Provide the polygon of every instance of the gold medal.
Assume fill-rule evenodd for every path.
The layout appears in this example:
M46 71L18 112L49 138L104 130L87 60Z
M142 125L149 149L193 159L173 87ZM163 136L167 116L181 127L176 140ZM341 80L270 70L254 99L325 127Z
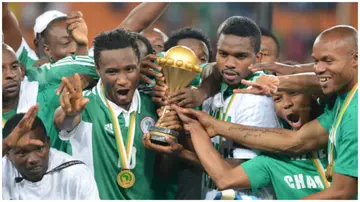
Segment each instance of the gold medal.
M332 177L333 173L334 162L329 162L331 163L327 166L326 173L325 174L328 181L332 181Z
M129 188L133 186L135 182L135 177L132 171L127 169L125 169L120 172L119 173L117 177L117 182L120 187L125 188Z

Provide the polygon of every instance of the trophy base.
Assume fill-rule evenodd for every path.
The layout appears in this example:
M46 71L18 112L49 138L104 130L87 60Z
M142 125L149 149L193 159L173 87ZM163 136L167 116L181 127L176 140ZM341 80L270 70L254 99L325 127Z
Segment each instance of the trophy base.
M155 144L159 144L160 145L165 146L169 145L166 140L165 138L166 136L172 138L177 144L178 140L177 141L179 134L177 131L171 129L158 127L157 126L153 126L148 129L151 136L150 137L150 141Z

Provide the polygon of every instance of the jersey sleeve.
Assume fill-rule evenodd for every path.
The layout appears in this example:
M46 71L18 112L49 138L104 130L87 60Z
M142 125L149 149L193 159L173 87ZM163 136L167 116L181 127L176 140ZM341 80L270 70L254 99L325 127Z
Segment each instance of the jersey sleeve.
M330 130L332 126L334 117L333 111L328 109L327 107L324 108L324 112L321 116L317 117L317 119L321 126L329 133Z
M269 172L267 167L270 162L270 161L269 157L265 156L258 156L241 164L247 175L251 184L251 187L254 194L256 193L256 192L259 188L264 187L270 184L271 184L271 180Z
M355 103L353 109L348 108L343 117L343 121L340 126L340 130L337 131L337 135L341 135L341 137L337 137L338 141L336 141L336 147L335 145L336 150L337 158L335 159L334 172L341 174L350 176L358 178L358 129L357 124L358 126L357 101L355 107Z
M239 106L243 110L237 110L235 119L235 123L244 125L249 126L259 127L274 128L280 128L281 126L274 109L274 105L272 99L268 97L264 96L256 95L248 95L246 93L242 99L247 100L251 100L251 102L240 102L244 106Z
M38 60L38 58L36 54L29 46L24 38L22 38L22 41L20 46L16 52L16 56L21 63L25 66L26 70L27 70L32 67L34 63Z

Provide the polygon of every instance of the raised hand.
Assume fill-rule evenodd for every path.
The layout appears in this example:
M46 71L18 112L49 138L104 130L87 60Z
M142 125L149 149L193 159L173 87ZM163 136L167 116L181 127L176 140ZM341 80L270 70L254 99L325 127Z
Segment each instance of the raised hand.
M250 94L271 96L275 93L277 92L280 83L279 79L275 76L271 75L261 75L256 81L252 81L242 80L241 83L247 86L250 86L250 88L244 89L234 89L233 92L236 93Z
M208 134L209 137L213 137L217 135L216 130L215 131L216 126L219 122L208 114L207 113L189 108L182 108L177 106L173 104L172 106L171 104L171 108L175 110L180 118L183 122L185 130L190 131L191 126L198 123L197 122L197 121L201 123L201 124L205 129Z
M88 45L88 37L87 39L88 34L88 30L87 25L83 18L82 19L83 15L80 11L75 11L68 14L66 22L68 27L69 32L70 32L77 44L84 45Z
M83 97L82 92L82 85L80 77L77 73L74 76L74 83L75 89L73 86L67 78L63 77L62 80L65 86L62 92L60 100L60 104L63 110L67 116L75 116L81 113L85 107L89 100L88 99Z
M160 77L163 77L162 73L160 73L161 69L162 70L161 66L154 64L152 61L157 59L157 56L152 54L149 54L141 60L140 65L140 78L146 83L151 84L155 84L155 82L149 77L153 77L157 80L162 79L160 80L164 80L164 79ZM157 70L158 72L156 72Z
M15 146L19 147L23 147L28 145L32 145L43 146L44 143L40 140L30 139L30 136L26 136L25 138L22 138L24 134L25 134L31 131L32 126L38 112L39 108L39 104L35 104L37 105L32 106L27 112L17 125L12 131L3 141L3 156L5 153L5 151Z
M181 89L169 95L169 104L175 104L181 107L192 108L200 106L203 103L205 95L199 90L195 88L188 88L190 87L182 89Z
M157 81L156 84L153 89L152 100L154 102L161 106L165 106L167 101L168 93L168 88L166 84L162 81Z

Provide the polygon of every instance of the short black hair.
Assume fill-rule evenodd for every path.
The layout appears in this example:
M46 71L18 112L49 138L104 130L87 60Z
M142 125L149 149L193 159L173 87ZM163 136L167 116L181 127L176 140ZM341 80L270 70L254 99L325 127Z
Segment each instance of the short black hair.
M262 27L260 27L262 37L263 36L269 37L273 39L275 43L277 48L276 57L279 57L280 53L280 45L278 40L272 32Z
M135 36L137 40L139 40L145 44L147 51L146 55L153 54L156 52L154 51L150 42L147 38L140 34L136 32L132 32Z
M48 43L48 38L49 32L52 28L53 25L58 22L62 21L66 21L67 19L67 17L65 16L61 17L56 18L49 23L45 29L46 30L43 30L40 34L41 38L37 36L36 35L36 40L40 40L42 38L43 38L45 43Z
M25 113L18 113L20 114L16 114L9 119L6 123L3 129L3 138L5 138L10 135L10 134L15 128L22 119L24 117ZM31 129L32 130L36 130L34 129L39 128L44 131L44 135L43 137L39 137L41 141L42 141L46 142L48 138L47 138L45 125L44 125L42 120L37 116L36 116L32 126Z
M139 62L140 60L140 53L138 47L136 43L136 39L135 35L130 32L123 29L114 29L116 30L105 31L107 32L102 32L95 37L93 42L94 50L94 58L96 66L99 67L99 63L100 55L101 51L110 50L121 49L131 47L133 50Z
M185 39L196 39L201 41L204 42L208 49L209 53L209 62L212 61L212 48L209 37L201 30L196 28L190 27L186 27L184 28L178 29L171 33L168 39L164 44L164 51L166 51L173 47L177 45L180 40Z
M233 16L225 20L223 27L220 32L220 36L221 34L228 35L233 35L241 37L250 37L250 39L254 48L255 53L257 53L260 51L261 41L261 32L259 28L256 23L249 18L242 16Z

